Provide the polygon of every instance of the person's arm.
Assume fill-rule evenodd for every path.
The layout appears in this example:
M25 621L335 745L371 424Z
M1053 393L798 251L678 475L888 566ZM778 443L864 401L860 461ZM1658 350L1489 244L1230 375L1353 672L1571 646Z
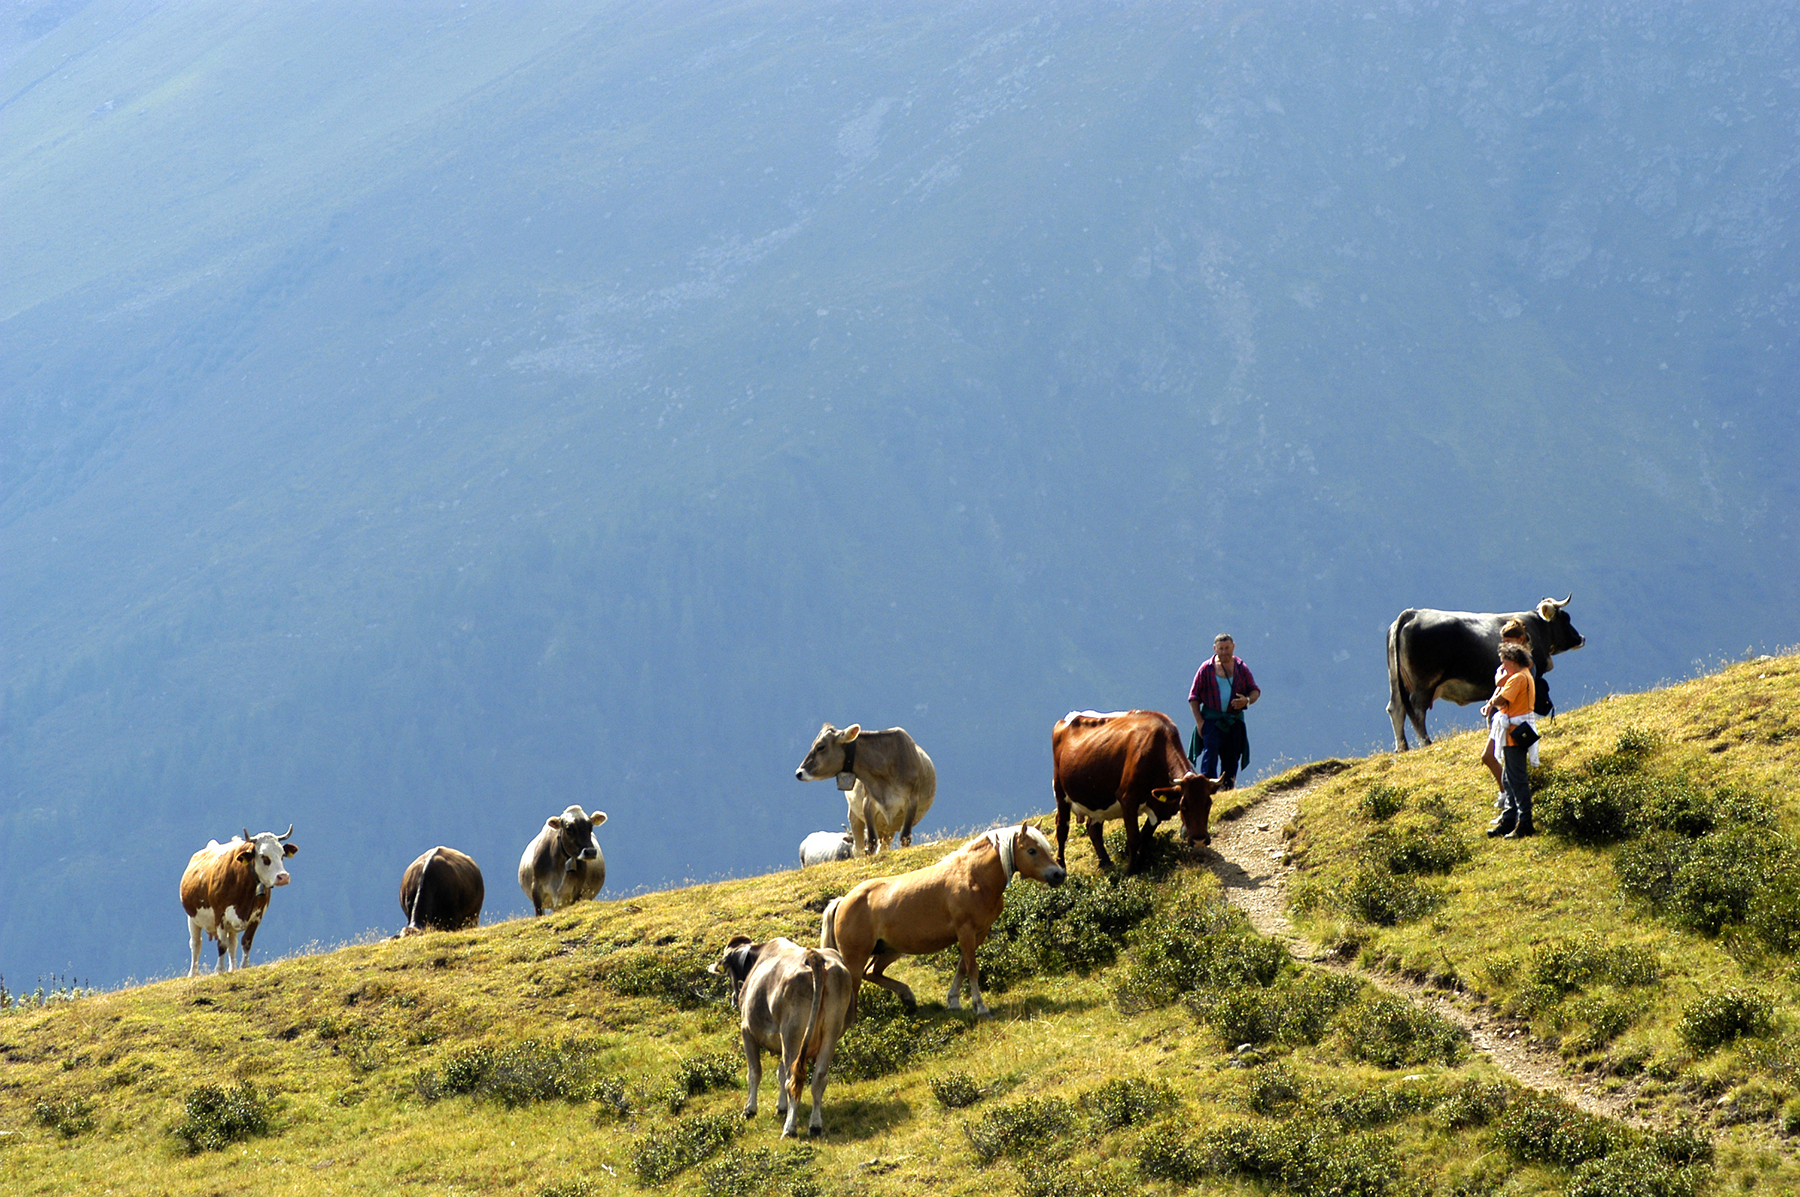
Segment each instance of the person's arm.
M1193 714L1194 722L1196 727L1202 726L1204 721L1202 706L1198 699L1190 698L1189 703L1190 708Z
M1257 686L1253 675L1243 661L1237 660L1234 666L1234 671L1243 682L1246 688L1242 694L1234 694L1231 705L1233 709L1242 711L1254 703L1260 696L1261 692Z

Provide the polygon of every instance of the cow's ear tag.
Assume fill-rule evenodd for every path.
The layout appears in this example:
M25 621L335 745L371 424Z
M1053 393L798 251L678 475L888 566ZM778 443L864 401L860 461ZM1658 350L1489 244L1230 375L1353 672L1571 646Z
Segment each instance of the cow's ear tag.
M854 787L856 776L853 772L841 772L836 775L837 788L841 791L851 791Z

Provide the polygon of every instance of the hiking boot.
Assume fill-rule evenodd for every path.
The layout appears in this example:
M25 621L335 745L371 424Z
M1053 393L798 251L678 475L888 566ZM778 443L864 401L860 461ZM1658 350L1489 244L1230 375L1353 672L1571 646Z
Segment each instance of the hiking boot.
M1489 838L1511 834L1516 822L1515 817L1508 813L1492 821L1485 832Z
M1521 839L1535 835L1533 825L1527 820L1504 833L1504 838L1511 839Z

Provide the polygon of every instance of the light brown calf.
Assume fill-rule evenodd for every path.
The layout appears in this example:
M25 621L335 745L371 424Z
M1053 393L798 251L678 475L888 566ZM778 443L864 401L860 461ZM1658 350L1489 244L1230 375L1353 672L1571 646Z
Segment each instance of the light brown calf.
M929 867L894 876L864 880L824 910L821 947L837 949L852 974L895 992L910 1009L917 1003L909 987L883 973L900 956L932 954L956 943L961 957L951 979L946 1005L959 1010L962 978L967 975L974 1013L983 1018L991 1016L978 985L975 954L1003 909L1005 889L1015 873L1058 887L1067 873L1057 862L1047 837L1026 821L1015 828L1001 828L984 833Z

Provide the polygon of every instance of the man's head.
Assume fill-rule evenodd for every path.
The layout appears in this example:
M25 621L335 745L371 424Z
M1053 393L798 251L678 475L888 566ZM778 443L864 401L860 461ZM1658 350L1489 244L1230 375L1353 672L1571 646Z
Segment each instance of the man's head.
M1213 643L1215 658L1221 661L1229 661L1234 657L1235 645L1233 637L1227 633L1221 633L1215 636Z

